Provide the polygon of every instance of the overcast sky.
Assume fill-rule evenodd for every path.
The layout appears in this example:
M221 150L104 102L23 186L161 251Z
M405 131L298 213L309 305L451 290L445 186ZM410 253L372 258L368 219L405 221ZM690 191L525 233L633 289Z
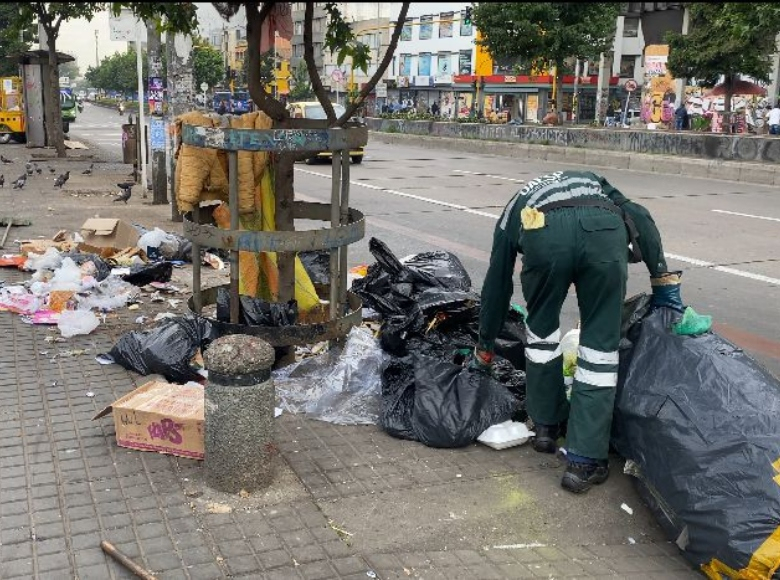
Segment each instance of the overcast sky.
M77 58L77 62L82 76L86 71L88 66L95 66L95 30L98 30L98 55L101 60L106 57L116 52L124 52L127 48L127 42L114 42L110 40L109 19L109 13L105 11L95 15L91 22L84 19L77 19L63 22L57 44L58 50L69 53Z

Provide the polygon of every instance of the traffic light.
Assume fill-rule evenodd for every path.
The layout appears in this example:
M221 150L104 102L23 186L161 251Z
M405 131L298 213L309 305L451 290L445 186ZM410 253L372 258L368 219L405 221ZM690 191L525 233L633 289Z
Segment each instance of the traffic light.
M464 25L469 26L471 26L472 22L472 6L471 8L470 6L465 8L464 19Z

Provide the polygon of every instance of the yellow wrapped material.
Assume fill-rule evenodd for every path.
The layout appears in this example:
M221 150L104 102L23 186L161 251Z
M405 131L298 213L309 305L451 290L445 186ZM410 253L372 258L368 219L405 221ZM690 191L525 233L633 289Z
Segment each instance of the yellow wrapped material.
M257 257L255 253L243 251L239 251L239 293L248 296L257 296L259 283L260 274ZM230 212L227 204L221 204L214 209L213 216L218 226L223 229L230 229ZM241 229L247 229L242 226Z

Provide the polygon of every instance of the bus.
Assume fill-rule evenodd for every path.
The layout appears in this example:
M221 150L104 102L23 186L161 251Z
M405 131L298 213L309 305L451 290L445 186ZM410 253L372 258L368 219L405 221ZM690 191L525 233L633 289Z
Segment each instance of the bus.
M240 89L233 92L232 96L233 107L232 112L235 114L241 114L251 112L251 99L247 90Z
M60 88L60 95L62 115L62 125L63 133L69 133L69 125L71 122L75 122L77 114L77 100L71 88Z

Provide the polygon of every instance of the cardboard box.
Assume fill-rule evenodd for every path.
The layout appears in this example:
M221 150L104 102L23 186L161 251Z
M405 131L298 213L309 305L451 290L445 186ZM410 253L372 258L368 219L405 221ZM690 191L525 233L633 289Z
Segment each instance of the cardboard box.
M136 246L138 240L140 236L135 228L130 224L119 219L113 218L89 218L81 227L80 233L87 245L103 248L124 248Z
M105 417L112 412L116 431L117 444L122 447L146 451L152 451L195 459L204 459L204 388L196 383L178 385L159 380L153 380L122 397L96 415L93 420Z
M25 240L21 242L20 249L21 253L26 256L31 253L40 254L44 254L48 248L53 247L62 252L67 252L76 249L77 245L74 241L62 241L56 242L52 240Z

